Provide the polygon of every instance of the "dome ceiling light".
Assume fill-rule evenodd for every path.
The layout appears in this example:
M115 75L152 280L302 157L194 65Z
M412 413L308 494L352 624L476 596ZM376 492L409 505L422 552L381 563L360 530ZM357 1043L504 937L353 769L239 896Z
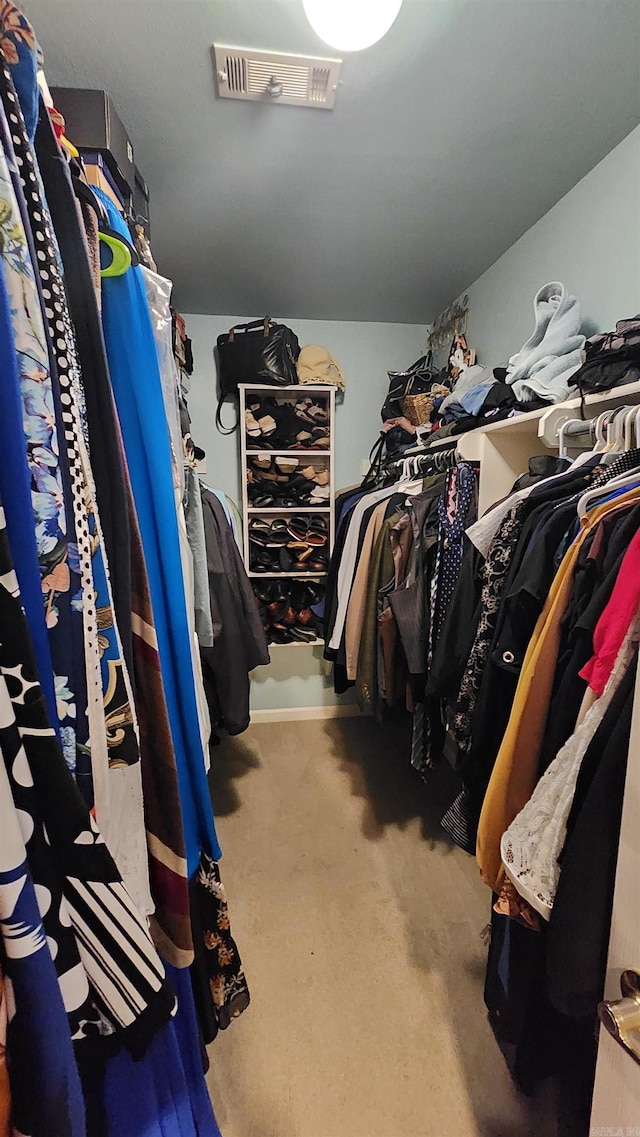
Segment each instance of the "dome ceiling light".
M391 28L401 8L402 0L303 0L303 7L308 20L316 34L331 47L343 51L359 51L371 46L383 38Z

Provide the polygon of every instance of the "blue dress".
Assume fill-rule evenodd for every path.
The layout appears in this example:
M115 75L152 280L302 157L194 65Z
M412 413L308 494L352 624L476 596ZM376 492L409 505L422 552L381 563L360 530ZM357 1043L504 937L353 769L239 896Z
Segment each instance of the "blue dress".
M10 1060L13 1122L22 1132L36 1135L54 1133L60 1137L83 1137L86 1131L82 1092L60 989L40 915L35 889L29 870L20 822L26 823L15 809L4 763L0 760L0 926L4 979L11 981L12 1005L7 1033L7 1047Z
M191 647L180 551L169 436L160 375L145 288L140 268L131 267L122 276L104 278L102 315L107 355L147 566L166 699L177 764L189 874L196 872L202 850L218 861L221 855L217 840L204 763L191 658ZM105 194L95 189L108 212L110 227L128 240L129 233L119 213Z
M136 1062L124 1051L107 1063L103 1094L104 1115L102 1119L105 1137L120 1137L124 1134L141 1137L221 1137L214 1115L204 1076L190 975L188 969L179 970L165 964L168 978L178 996L178 1012L174 1021L157 1035L144 1059Z

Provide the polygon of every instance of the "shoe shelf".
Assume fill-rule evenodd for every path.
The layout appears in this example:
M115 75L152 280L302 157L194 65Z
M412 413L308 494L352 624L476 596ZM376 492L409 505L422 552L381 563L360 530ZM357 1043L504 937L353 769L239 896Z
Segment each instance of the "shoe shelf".
M273 450L266 448L260 449L245 449L245 453L247 457L267 456L272 457L289 457L293 458L308 457L321 458L328 457L330 453L329 448L305 449Z
M306 570L303 563L289 571L254 571L251 566L254 552L249 535L249 522L263 516L268 524L276 519L292 517L296 514L325 519L327 527L327 544L317 548L330 557L335 538L334 497L334 455L335 387L308 385L277 387L245 384L240 386L240 429L242 484L242 505L245 567L251 581L274 580L321 582L327 577L327 571ZM268 435L263 446L257 438L248 435L245 429L245 413L250 403L274 397L279 407L284 403L296 404L309 397L325 411L327 417L321 425L328 427L329 446L297 448L285 447L277 449L270 447ZM298 459L300 472L304 466L314 466L318 472L326 471L329 475L329 496L325 504L317 505L302 501L293 506L260 506L252 504L248 496L248 473L251 468L254 479L261 472L252 464L257 457L272 459L272 469L277 458ZM289 643L270 643L270 647L304 647L311 648L322 646L324 641L319 635L315 640L305 642L294 640ZM296 500L295 488L289 493L282 492L283 482L278 485L283 496ZM270 493L271 480L264 481L264 494ZM312 429L302 423L301 429Z
M327 576L327 572L297 570L295 571L259 572L247 570L247 575L252 579L279 579L283 578L308 580L320 579Z
M321 637L316 637L316 639L307 641L298 641L294 640L288 643L279 643L275 641L271 641L269 644L269 651L273 648L286 648L288 649L294 647L300 648L304 647L307 648L324 647L325 640Z
M259 391L271 396L277 397L283 392L290 392L295 394L299 397L313 396L316 392L321 393L327 393L334 390L333 386L320 384L291 385L277 386L265 384L243 384L247 391L252 392Z
M296 514L316 514L331 513L332 506L321 507L302 505L297 505L294 507L272 507L248 506L247 511L250 514L257 514L261 515L266 513L283 515Z

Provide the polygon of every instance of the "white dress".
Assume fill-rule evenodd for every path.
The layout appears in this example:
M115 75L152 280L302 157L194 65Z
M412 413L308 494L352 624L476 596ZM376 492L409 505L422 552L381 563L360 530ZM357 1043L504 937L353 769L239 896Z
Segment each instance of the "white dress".
M531 797L503 835L501 842L501 856L508 877L519 894L546 920L550 919L561 870L558 860L565 843L567 822L573 801L579 772L586 751L602 719L632 660L637 644L640 627L640 612L630 625L603 693L591 706L584 717L539 781Z

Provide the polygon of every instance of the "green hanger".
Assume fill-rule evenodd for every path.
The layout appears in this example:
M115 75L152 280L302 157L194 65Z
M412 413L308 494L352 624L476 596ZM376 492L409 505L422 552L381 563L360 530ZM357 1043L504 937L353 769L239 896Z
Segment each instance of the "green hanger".
M114 230L102 225L99 229L99 237L111 251L112 257L111 261L106 268L101 268L100 273L101 277L117 277L123 275L133 264L134 268L140 262L135 248Z
M115 277L123 275L130 267L132 262L131 253L128 247L116 236L99 230L100 240L111 250L112 256L111 261L107 267L100 270L101 277Z

